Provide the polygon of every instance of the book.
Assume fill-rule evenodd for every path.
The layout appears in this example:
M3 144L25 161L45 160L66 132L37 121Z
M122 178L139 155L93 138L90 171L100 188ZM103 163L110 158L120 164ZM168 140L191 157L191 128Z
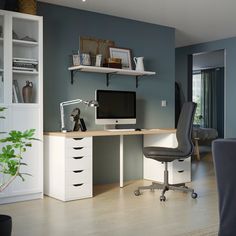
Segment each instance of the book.
M12 102L14 103L18 103L18 101L16 95L15 87L13 84L12 91Z
M19 87L17 80L13 80L13 84L15 88L16 96L19 103L22 103L23 101Z

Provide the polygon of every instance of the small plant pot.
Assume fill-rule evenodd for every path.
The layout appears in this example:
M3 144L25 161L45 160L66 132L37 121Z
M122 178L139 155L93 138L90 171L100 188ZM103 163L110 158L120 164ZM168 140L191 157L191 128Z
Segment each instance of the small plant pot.
M6 215L0 215L0 235L5 236L11 236L12 228L12 218L10 216Z

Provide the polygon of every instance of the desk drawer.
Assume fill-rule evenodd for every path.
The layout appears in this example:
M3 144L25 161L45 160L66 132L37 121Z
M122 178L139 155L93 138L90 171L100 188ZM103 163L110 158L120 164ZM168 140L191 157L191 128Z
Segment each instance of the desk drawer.
M79 147L74 147L70 149L67 149L66 156L66 158L77 157L88 156L92 156L92 151L90 147L89 147L77 146Z
M92 139L91 137L87 137L85 138L66 138L66 148L79 147L92 147Z
M83 198L90 197L92 197L92 184L88 183L81 183L79 184L75 184L67 187L66 190L66 200L71 200Z
M73 184L90 183L91 183L92 179L92 176L91 169L79 169L77 170L73 170L66 172L66 186L73 186Z
M173 161L172 165L173 167L173 169L180 170L189 170L191 167L191 162L190 158L192 157L187 157L189 158L181 159Z
M73 170L78 170L91 169L92 163L92 157L90 156L76 156L68 158L66 160L66 168L65 166L66 171Z
M190 170L186 170L182 169L181 170L175 169L173 169L173 174L172 172L173 178L173 183L171 184L186 183L191 181L191 172Z

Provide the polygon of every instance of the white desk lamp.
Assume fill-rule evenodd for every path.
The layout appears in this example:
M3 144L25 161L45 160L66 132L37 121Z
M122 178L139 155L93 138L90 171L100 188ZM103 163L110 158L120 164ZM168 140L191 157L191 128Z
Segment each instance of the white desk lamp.
M72 105L74 104L83 103L89 107L97 107L99 106L98 102L94 100L88 101L84 101L81 99L74 99L76 100L72 100L63 102L60 103L60 107L61 121L61 131L63 132L67 132L66 128L65 130L64 115L64 106Z

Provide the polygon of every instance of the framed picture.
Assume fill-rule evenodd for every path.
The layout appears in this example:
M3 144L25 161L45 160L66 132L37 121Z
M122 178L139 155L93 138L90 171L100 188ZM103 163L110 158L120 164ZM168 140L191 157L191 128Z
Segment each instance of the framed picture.
M113 58L119 58L123 61L121 62L122 64L122 69L128 69L132 70L131 55L131 50L126 48L109 47L110 57Z
M93 37L80 36L80 53L86 53L90 54L91 60L91 65L95 65L96 63L96 56L101 54L102 56L102 60L109 57L109 47L114 47L115 45L114 41L102 39L98 39ZM102 65L102 62L101 63Z

